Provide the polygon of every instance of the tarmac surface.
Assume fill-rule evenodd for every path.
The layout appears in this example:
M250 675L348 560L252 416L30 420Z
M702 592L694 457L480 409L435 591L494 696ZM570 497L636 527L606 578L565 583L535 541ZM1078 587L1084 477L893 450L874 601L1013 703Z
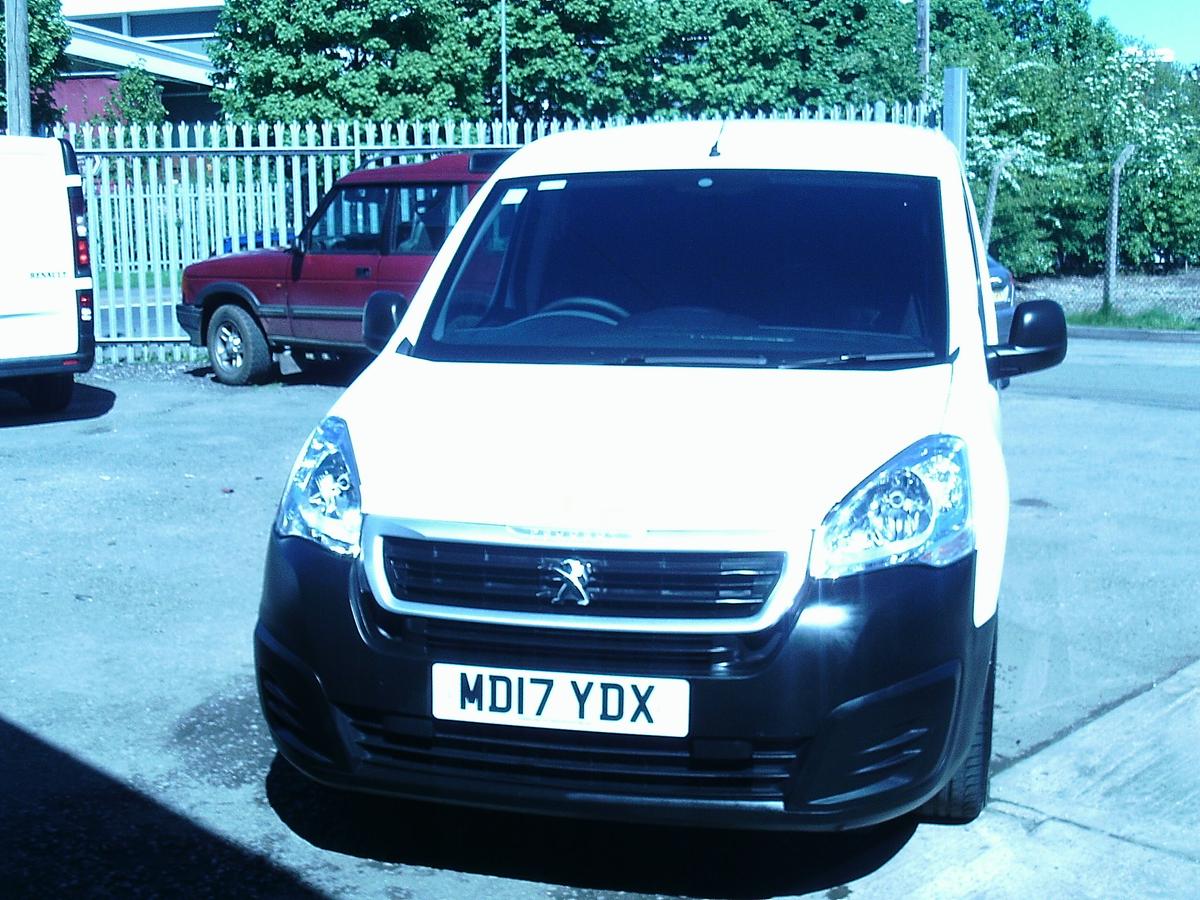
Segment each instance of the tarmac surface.
M279 492L299 444L345 384L346 372L328 369L252 389L225 389L204 370L155 366L102 366L86 377L65 415L33 418L15 395L0 391L0 461L8 526L0 538L0 892L7 896L310 896L404 898L604 898L622 895L890 897L1196 896L1200 877L1200 579L1195 548L1200 501L1200 344L1075 339L1063 367L1016 380L1003 399L1013 507L1001 613L992 803L970 827L919 825L910 818L846 835L756 834L608 825L473 811L339 794L309 783L276 757L256 705L250 643L260 586L264 545Z

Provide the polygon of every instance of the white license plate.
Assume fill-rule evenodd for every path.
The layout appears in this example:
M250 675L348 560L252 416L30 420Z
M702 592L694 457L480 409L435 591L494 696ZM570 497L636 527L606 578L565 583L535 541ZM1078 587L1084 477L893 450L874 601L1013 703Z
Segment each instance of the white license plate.
M688 735L690 683L683 679L633 677L522 670L434 663L432 667L432 712L436 719L577 731L680 737Z

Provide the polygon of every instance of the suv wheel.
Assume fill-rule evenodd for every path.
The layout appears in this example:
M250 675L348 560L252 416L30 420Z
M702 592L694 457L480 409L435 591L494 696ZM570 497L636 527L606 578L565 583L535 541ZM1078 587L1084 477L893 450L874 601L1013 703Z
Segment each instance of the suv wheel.
M52 374L30 377L23 387L21 392L34 411L41 413L51 413L63 411L69 404L74 390L74 376L69 374Z
M984 700L968 754L960 768L940 791L920 808L919 813L923 820L943 824L966 824L977 818L987 804L993 723L995 680L996 647L994 643L989 664Z
M272 359L265 336L252 316L244 309L235 305L227 304L218 308L211 318L207 332L207 346L216 379L228 385L244 385L262 380L272 366Z

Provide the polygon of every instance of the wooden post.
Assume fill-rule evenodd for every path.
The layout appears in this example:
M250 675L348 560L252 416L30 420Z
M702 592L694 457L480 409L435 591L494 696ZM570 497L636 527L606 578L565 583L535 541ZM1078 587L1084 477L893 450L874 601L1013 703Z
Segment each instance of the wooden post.
M7 133L11 135L28 135L32 133L27 0L5 0L5 14Z
M1136 149L1135 144L1126 144L1113 165L1106 237L1106 265L1101 313L1106 316L1112 313L1117 274L1118 248L1119 189L1122 170Z

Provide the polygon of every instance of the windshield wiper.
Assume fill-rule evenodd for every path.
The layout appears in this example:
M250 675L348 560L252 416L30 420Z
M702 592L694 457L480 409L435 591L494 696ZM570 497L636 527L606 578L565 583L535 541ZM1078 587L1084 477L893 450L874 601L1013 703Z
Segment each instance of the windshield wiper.
M828 368L863 364L897 362L916 362L937 358L938 354L933 351L920 351L905 353L848 353L783 362L777 366L781 369L817 368ZM954 361L952 356L949 361Z
M665 355L652 355L650 356L628 356L613 360L609 364L616 365L677 366L702 366L706 365L730 367L766 367L770 361L764 356Z
M851 367L863 364L921 362L938 358L939 354L933 351L874 353L847 353L773 363L768 357L762 355L732 356L700 355L655 355L619 357L605 362L610 365L648 366L706 366L733 367L770 367L782 369ZM957 355L956 351L945 360L953 362Z

